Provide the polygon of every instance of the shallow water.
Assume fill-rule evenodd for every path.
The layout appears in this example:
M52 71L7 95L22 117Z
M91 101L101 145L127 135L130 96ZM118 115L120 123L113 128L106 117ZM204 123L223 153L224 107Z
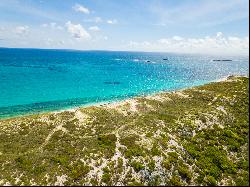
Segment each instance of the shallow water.
M248 75L249 67L249 57L234 57L186 55L163 53L127 52L87 51L59 50L23 49L12 49L0 48L0 118L39 112L57 110L99 102L118 100L138 95L147 94L163 90L168 91L199 85L230 75ZM213 61L213 59L232 59L232 61Z

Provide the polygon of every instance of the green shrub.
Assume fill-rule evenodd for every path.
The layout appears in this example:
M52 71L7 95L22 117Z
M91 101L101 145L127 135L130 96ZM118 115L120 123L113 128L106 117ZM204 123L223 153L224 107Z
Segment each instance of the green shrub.
M37 175L38 175L46 171L46 167L42 165L38 166L35 166L33 170L34 174Z
M115 135L113 134L109 134L107 135L99 135L98 138L98 145L103 148L111 147L115 146L115 143L117 139Z
M172 176L172 178L170 180L170 185L177 186L181 186L182 184L179 176Z
M31 170L32 166L32 164L31 160L27 158L24 156L20 156L15 159L15 160L19 168L20 167L22 169L27 170Z
M155 162L156 161L152 160L148 163L148 167L150 171L153 171L155 167Z
M107 135L99 135L97 139L98 143L99 146L102 152L103 152L105 157L110 158L114 155L115 151L115 144L117 139L115 135L113 134L109 134Z
M128 186L144 186L144 184L139 182L133 181L135 182L132 182L128 183Z
M133 161L131 164L131 165L134 169L137 173L138 172L143 169L145 168L145 166L139 162Z
M206 183L211 186L216 186L217 183L216 182L215 178L212 176L207 176L206 179Z
M186 179L188 180L186 181L190 181L192 177L191 173L186 165L180 165L178 168L178 172L180 175L182 177Z
M105 184L110 184L111 182L111 175L108 173L104 173L102 176L102 182L107 183Z
M161 152L156 146L158 145L154 144L152 150L151 148L151 152L152 156L157 156L161 154Z
M68 165L68 157L62 155L58 155L51 158L51 160L55 163L57 163L64 166Z
M169 161L172 162L170 163L177 162L178 158L178 154L175 152L168 152L169 157Z
M71 170L70 177L75 181L79 180L85 177L86 174L90 171L90 167L85 165L82 163L75 163L75 165L74 163L72 167L71 165Z
M172 166L171 162L167 161L169 160L164 160L163 163L163 165L166 170L170 170Z
M158 175L157 175L151 179L148 184L148 186L159 186L160 184L161 177Z

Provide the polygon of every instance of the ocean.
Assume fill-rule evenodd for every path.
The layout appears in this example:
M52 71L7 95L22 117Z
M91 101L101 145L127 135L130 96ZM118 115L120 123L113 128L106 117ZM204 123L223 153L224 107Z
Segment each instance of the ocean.
M102 102L119 100L136 96L155 93L161 91L171 91L204 84L231 75L249 75L249 57L235 56L231 57L163 53L133 52L97 51L59 50L39 49L22 49L0 48L0 118L12 117L15 116L41 112L65 109ZM216 59L229 59L233 61L212 61Z

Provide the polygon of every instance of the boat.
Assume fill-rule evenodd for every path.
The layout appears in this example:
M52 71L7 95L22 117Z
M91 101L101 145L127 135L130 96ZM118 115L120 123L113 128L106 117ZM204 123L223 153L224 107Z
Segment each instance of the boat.
M230 59L215 59L212 61L233 61Z

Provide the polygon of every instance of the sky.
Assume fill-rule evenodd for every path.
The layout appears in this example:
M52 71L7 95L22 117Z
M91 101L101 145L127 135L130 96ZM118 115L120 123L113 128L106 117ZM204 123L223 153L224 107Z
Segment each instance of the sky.
M141 0L53 0L0 0L0 47L33 48L69 49L88 50L104 50L127 51L150 51L184 53L213 54L234 55L245 55L249 56L249 15L248 0Z

